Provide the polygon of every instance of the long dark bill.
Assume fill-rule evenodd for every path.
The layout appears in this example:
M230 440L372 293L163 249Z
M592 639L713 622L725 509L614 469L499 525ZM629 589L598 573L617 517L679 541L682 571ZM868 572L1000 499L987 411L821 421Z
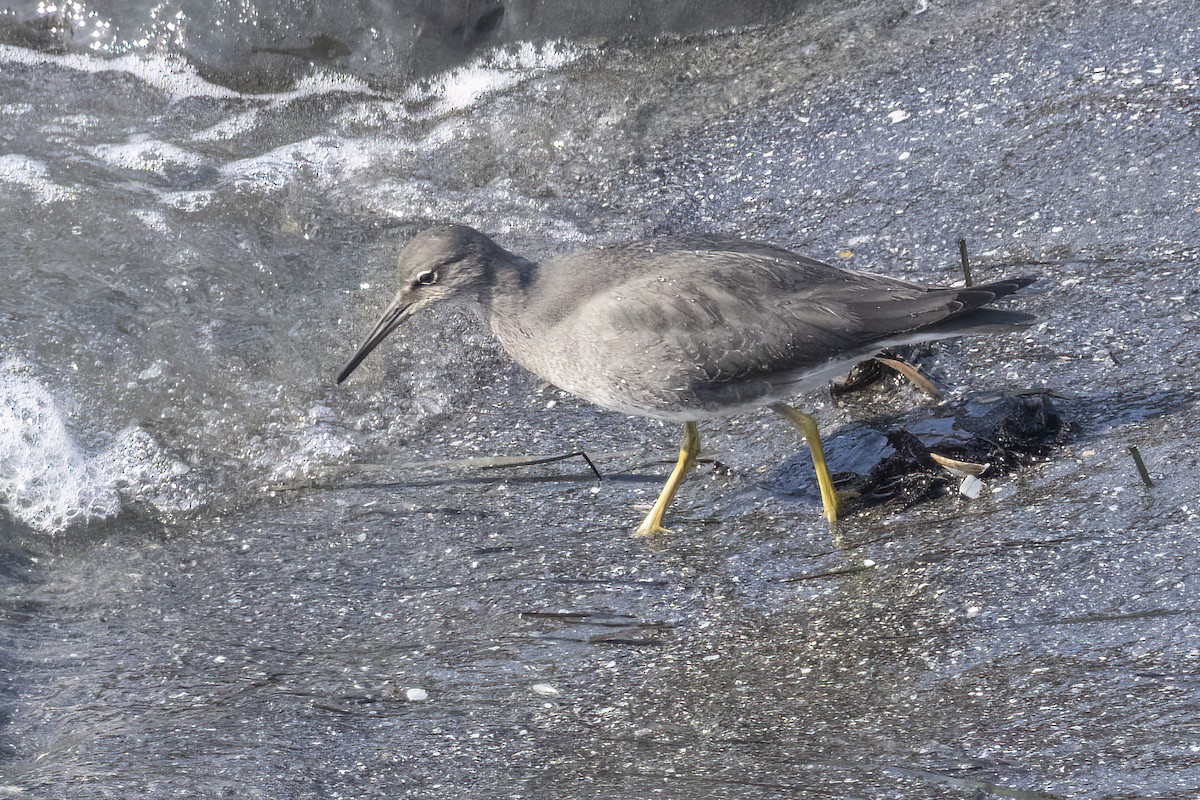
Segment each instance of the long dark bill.
M337 377L337 383L341 384L375 348L382 341L414 313L415 307L409 299L402 296L396 298L383 315L369 336L365 339L349 362Z

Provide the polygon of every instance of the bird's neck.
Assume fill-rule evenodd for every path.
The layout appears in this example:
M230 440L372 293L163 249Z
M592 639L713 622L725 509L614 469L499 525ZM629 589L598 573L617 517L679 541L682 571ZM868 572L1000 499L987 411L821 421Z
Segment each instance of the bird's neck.
M488 325L503 343L519 333L522 315L527 309L531 290L537 279L538 264L506 252L504 259L493 261L494 271L486 297L482 298L481 310Z

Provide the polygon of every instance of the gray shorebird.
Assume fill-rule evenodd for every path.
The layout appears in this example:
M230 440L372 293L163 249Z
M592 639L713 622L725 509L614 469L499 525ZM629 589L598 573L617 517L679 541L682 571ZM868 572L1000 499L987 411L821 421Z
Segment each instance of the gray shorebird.
M444 225L420 232L399 255L400 290L336 380L343 382L372 350L418 310L431 304L456 302L477 309L511 357L545 381L604 408L628 414L683 423L684 437L676 465L652 508L634 533L643 537L665 531L661 519L700 452L697 422L770 407L799 428L810 448L826 518L836 522L838 501L824 460L816 420L784 401L820 386L887 348L960 336L1009 333L1028 327L1035 319L1028 314L985 307L1034 281L1023 277L963 288L932 288L869 273L838 268L768 244L703 236L651 239L576 252L539 264L510 253L484 234L464 225Z

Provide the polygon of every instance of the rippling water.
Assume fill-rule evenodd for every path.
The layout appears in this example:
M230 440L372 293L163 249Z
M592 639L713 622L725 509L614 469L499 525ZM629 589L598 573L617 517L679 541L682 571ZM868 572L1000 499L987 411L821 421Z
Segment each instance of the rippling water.
M463 109L578 60L584 50L563 44L523 45L492 53L389 98L356 80L320 71L278 94L246 95L206 82L180 59L161 56L48 55L5 46L5 97L25 99L4 105L8 153L3 157L5 245L16 283L3 302L4 381L13 469L5 504L19 521L51 533L83 519L108 517L129 506L164 518L259 490L271 484L314 475L383 438L400 408L386 400L348 415L332 411L331 372L366 315L354 314L359 298L374 298L364 267L387 260L387 226L409 230L427 220L460 216L484 223L460 198L473 189L490 203L522 205L504 179L489 181L488 163L449 165L497 122L461 118ZM524 208L519 218L528 223L535 209Z

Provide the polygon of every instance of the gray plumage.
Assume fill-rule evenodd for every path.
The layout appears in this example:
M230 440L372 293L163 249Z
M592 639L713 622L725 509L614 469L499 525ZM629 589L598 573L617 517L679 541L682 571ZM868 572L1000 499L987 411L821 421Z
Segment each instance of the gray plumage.
M454 300L477 308L509 354L530 371L558 387L608 409L665 420L696 421L777 403L821 385L888 347L957 336L1011 332L1031 325L1033 316L984 307L1033 281L1026 277L964 288L929 288L896 279L836 267L769 245L740 240L694 237L656 239L572 253L538 265L514 255L471 227L449 224L419 233L400 255L401 290L377 326L338 378L341 383L377 344L422 305Z

